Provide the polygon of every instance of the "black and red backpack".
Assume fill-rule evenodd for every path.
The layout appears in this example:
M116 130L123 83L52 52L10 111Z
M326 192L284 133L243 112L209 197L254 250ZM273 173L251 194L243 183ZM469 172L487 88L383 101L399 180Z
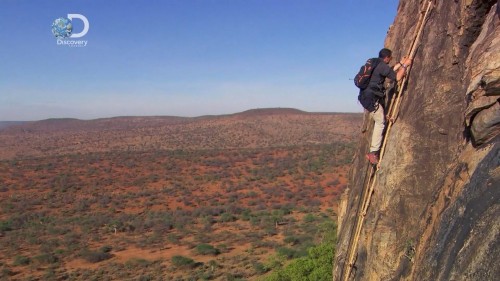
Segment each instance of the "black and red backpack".
M359 88L362 90L366 89L368 87L373 71L379 63L382 60L378 58L371 58L367 60L367 62L360 69L360 70L356 75L354 79L354 84Z

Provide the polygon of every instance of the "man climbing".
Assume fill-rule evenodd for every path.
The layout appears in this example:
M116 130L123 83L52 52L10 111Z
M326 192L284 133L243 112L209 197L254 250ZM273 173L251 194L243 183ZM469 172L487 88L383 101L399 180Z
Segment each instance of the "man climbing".
M366 156L370 163L374 165L378 163L379 159L379 152L382 141L384 128L385 128L385 118L384 109L380 102L380 100L385 96L384 81L387 78L393 81L398 81L402 79L406 73L406 69L411 63L411 59L407 58L403 58L403 61L398 63L392 68L388 65L392 59L392 51L384 47L379 53L379 61L376 67L374 68L370 78L368 87L365 89L360 91L358 99L363 107L368 111L370 116L375 121L370 147L370 151Z

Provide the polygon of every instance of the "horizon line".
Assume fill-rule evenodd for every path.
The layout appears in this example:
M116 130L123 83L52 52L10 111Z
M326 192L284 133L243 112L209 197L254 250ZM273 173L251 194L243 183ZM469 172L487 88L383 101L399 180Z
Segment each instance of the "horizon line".
M85 119L87 118L64 117L54 117L44 118L36 120L0 120L0 122L35 122L51 120L69 120L90 121L106 119L121 118L146 117L163 117L186 118L197 118L210 117L225 116L241 114L246 112L258 110L274 110L278 109L283 110L294 110L309 114L357 114L364 113L361 111L349 111L340 112L318 111L307 111L296 108L288 107L266 107L262 108L251 108L246 110L230 113L211 114L207 114L192 116L170 115L123 115L100 117L93 118Z

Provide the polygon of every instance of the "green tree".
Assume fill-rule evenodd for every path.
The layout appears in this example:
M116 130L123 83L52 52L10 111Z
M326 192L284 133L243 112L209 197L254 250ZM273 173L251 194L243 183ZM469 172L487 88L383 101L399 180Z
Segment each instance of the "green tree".
M209 244L200 244L195 247L197 253L203 255L216 255L220 254L220 250Z
M315 281L332 280L332 275L334 251L334 246L336 242L336 225L332 222L327 222L319 226L321 234L322 243L316 246L310 247L307 252L307 256L295 259L292 260L288 265L283 268L277 269L264 279L267 281Z
M13 265L27 265L31 263L31 259L28 257L19 255L15 257Z
M174 256L173 256L171 260L173 265L177 267L191 268L195 267L195 262L193 259L178 255Z

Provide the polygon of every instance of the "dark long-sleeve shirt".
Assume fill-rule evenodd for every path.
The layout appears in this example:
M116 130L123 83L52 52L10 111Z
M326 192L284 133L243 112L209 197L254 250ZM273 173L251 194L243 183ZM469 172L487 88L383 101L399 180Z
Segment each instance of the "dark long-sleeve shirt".
M385 80L385 78L388 78L394 81L396 80L396 73L389 65L382 61L381 61L373 71L369 84L369 88L373 88L373 87L377 88L381 91L383 91L383 84Z

